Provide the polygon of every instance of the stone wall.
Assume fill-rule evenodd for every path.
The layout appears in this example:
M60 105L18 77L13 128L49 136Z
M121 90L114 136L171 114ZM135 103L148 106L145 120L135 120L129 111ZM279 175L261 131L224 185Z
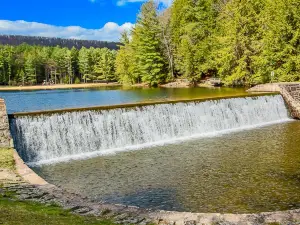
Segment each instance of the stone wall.
M12 147L12 141L9 128L8 116L7 115L6 107L5 103L3 99L0 99L0 147Z
M280 89L280 93L281 93L286 102L289 107L291 115L293 118L300 119L300 84L285 84L283 85L279 85Z

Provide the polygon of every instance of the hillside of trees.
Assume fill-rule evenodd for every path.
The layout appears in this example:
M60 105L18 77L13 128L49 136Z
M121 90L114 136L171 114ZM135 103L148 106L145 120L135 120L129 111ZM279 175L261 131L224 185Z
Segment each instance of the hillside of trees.
M40 84L44 81L55 83L72 83L100 81L118 81L124 84L144 83L153 86L172 81L177 78L186 78L193 84L206 77L219 77L227 85L239 85L248 86L261 83L281 81L300 81L300 0L174 0L172 6L163 12L157 10L157 6L153 0L149 1L143 4L137 18L135 26L129 33L123 33L119 50L111 50L100 45L92 47L88 46L80 47L80 43L85 43L85 41L41 38L38 43L29 38L32 42L15 46L13 35L9 45L0 45L0 84L21 85ZM58 43L62 41L68 42L65 47ZM56 46L52 47L40 46L43 44ZM19 44L24 41L17 38ZM88 43L98 43L92 41Z
M8 45L17 46L22 44L25 43L29 45L35 45L53 47L59 46L62 47L66 47L70 49L73 47L77 48L75 49L81 49L82 47L91 48L89 47L100 48L107 48L113 50L117 50L118 48L118 43L114 42L101 41L91 40L87 40L65 39L59 38L41 37L31 36L9 35L0 35L0 45Z
M120 82L132 84L144 82L154 86L181 77L189 79L191 83L196 83L202 78L208 76L219 77L228 85L251 85L273 81L300 81L300 0L174 0L172 7L163 13L158 12L154 1L150 0L143 5L137 19L134 29L129 33L123 33L121 41L123 45L118 52L116 59L116 72Z

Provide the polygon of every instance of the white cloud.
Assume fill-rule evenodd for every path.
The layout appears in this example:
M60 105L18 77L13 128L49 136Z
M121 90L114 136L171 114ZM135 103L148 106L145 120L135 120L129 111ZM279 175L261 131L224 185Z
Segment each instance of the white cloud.
M79 26L69 26L65 27L61 26L57 26L46 24L34 22L27 22L22 20L14 21L4 20L0 20L0 34L15 35L23 35L38 36L53 37L68 38L90 40L117 41L118 41L121 33L125 30L129 30L133 27L133 23L124 23L123 25L119 25L113 22L109 22L105 24L102 28L98 29L89 29L83 28Z
M148 0L118 0L117 3L118 6L122 6L127 4L128 3L141 2L145 2ZM171 5L173 1L174 0L155 0L155 2L156 2L160 5L164 5L162 6L167 7L171 6Z

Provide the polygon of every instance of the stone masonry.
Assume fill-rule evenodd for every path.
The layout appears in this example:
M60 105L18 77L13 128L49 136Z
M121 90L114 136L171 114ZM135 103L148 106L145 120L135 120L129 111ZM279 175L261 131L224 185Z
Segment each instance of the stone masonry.
M248 92L280 92L280 93L283 97L290 111L292 117L296 119L300 119L300 84L299 82L297 83L278 83L266 84L258 85L254 87L249 89Z
M3 147L12 147L11 144L12 143L9 128L8 115L7 117L6 107L5 103L3 99L0 99L0 148Z
M300 84L286 84L284 85L279 85L280 89L280 93L281 93L286 102L289 107L291 115L293 118L300 119Z

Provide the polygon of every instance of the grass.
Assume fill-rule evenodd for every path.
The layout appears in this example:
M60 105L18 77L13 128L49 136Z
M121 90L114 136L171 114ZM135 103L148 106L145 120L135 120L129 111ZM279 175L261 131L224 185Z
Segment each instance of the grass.
M27 201L21 201L11 198L11 192L8 198L1 196L0 199L0 224L11 225L37 225L41 224L46 225L70 225L68 224L77 225L85 224L96 225L112 225L113 223L109 220L100 219L94 216L80 216L72 214L69 210L64 210L57 206L46 206L38 203Z
M13 170L15 169L15 164L13 156L13 149L5 148L0 148L0 168L4 169L8 169Z
M21 201L16 198L14 192L1 192L1 181L0 183L0 224L11 225L54 225L80 225L84 224L95 225L111 225L115 224L112 221L97 217L93 216L81 216L73 214L68 210L65 210L58 206L54 205L49 206L34 202L30 201ZM0 148L0 169L8 169L14 171L15 169L15 164L13 156L13 149Z

